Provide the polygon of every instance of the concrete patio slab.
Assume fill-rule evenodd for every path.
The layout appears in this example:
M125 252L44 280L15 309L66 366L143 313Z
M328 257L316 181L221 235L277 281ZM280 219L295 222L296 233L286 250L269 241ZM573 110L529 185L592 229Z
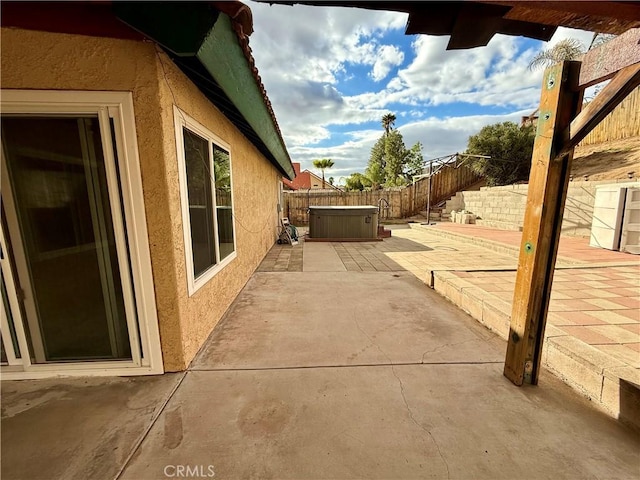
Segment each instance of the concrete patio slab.
M192 365L194 370L240 368L280 368L322 366L371 365L392 363L475 362L503 361L505 344L407 272L345 272L339 273L313 272L283 274L256 272Z
M545 377L541 388L516 388L501 375L501 365L427 365L299 369L263 371L190 372L121 477L130 480L164 479L178 465L196 466L205 472L212 468L216 478L305 479L399 479L422 478L452 479L601 478L636 478L640 464L637 437L611 419L594 411L555 378Z
M162 376L144 377L108 378L101 377L2 382L1 478L5 480L98 479L110 479L115 478L172 393L183 374L166 374Z
M640 471L640 432L615 420L544 369L538 387L515 387L501 375L506 343L420 281L431 264L449 268L435 276L467 310L481 316L482 323L501 327L508 318L508 303L497 295L507 292L513 272L492 270L491 282L474 283L477 267L499 268L509 258L475 245L467 253L462 242L406 229L372 249L328 244L334 253L316 251L301 259L300 248L274 249L235 301L187 372L182 374L123 379L65 379L2 383L2 479L78 478L150 480L172 478L346 479L351 478L533 479L544 478L637 478ZM550 323L545 358L546 365L572 365L576 375L591 374L593 394L625 412L635 413L638 370L597 351ZM586 286L592 290L634 278L636 266L608 271L581 271L582 279L561 292L576 291L576 283L605 282ZM594 326L616 325L615 335L638 334L624 308L615 310L616 316L593 317ZM336 258L344 265L354 258L375 271L338 270ZM483 285L491 285L493 299L484 298ZM311 265L328 271L297 270ZM470 263L470 272L455 268ZM561 296L555 300L565 302L576 298ZM567 272L568 285L577 273ZM556 372L561 379L573 371ZM628 284L613 289L631 290Z
M306 242L304 247L303 260L303 270L310 272L334 272L347 271L335 250L330 243L320 242Z

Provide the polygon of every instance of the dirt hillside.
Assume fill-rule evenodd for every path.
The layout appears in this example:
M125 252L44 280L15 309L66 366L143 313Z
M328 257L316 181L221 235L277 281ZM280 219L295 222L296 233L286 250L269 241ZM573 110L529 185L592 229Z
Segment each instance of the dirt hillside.
M627 179L629 172L633 172L633 179L640 179L640 136L626 139L597 144L576 147L572 167L572 173L574 180L583 180L586 174L589 181Z

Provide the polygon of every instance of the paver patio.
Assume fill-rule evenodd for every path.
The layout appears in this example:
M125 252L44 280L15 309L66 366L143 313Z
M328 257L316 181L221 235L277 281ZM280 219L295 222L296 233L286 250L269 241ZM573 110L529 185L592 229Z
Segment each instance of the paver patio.
M562 236L559 249L560 262L554 276L548 320L549 324L556 326L562 331L620 360L636 369L640 368L640 257L633 255L588 246L588 239ZM515 271L500 272L486 271L457 271L452 274L506 302L512 302L515 283ZM508 232L479 226L444 223L437 226L438 230L501 244L516 249L521 239L521 232ZM575 263L571 266L567 261Z
M561 330L629 364L635 368L640 368L640 285L640 267L635 266L627 267L611 267L559 270L555 273L548 318L549 324L557 326ZM503 300L510 302L513 297L515 282L515 272L478 272L454 272L455 275Z
M3 382L2 427L2 478L108 478L144 480L175 478L179 466L205 478L213 471L216 478L273 478L312 479L381 478L504 479L523 478L637 478L640 471L640 434L605 414L545 370L538 387L515 387L501 375L506 343L428 287L416 277L425 277L424 266L472 263L478 258L496 268L513 268L513 258L475 246L477 258L464 249L463 243L402 228L388 241L366 244L307 244L275 246L219 324L187 372L156 377L115 379L79 379ZM496 271L501 282L507 284L506 272ZM345 265L354 262L361 270L350 271Z
M558 263L587 263L591 264L598 263L619 263L640 264L638 257L633 255L601 248L596 248L589 246L589 239L581 237L561 236L558 253ZM522 233L518 231L502 230L475 225L451 223L445 222L434 226L438 233L448 233L461 235L463 239L480 240L488 241L494 244L500 244L517 252L521 243ZM485 242L480 242L484 247L489 245Z

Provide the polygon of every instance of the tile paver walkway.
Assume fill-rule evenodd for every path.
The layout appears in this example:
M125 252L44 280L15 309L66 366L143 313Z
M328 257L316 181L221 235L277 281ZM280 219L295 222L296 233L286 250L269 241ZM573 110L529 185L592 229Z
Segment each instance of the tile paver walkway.
M257 270L259 272L301 272L303 268L303 249L304 241L302 238L297 245L279 244L274 245L264 258Z
M498 253L481 246L470 244L462 240L455 240L443 237L434 233L407 228L395 227L392 237L381 242L335 242L331 244L342 260L348 271L390 271L406 270L423 277L425 269L440 270L458 270L487 269L516 269L518 259L509 253ZM304 240L298 246L282 245L274 245L257 271L288 271L301 271L302 265L298 267L296 251L302 251ZM283 266L287 262L287 269Z

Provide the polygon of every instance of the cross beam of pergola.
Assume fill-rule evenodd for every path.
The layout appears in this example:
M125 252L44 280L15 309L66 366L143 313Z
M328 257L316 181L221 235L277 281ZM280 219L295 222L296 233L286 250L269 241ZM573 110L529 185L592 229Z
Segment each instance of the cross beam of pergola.
M504 373L515 385L524 383L537 384L538 380L546 322L574 147L618 105L630 92L640 85L640 28L635 28L585 54L582 62L564 62L548 68L544 73L539 113L519 257ZM611 78L610 83L581 111L583 94L586 87Z

